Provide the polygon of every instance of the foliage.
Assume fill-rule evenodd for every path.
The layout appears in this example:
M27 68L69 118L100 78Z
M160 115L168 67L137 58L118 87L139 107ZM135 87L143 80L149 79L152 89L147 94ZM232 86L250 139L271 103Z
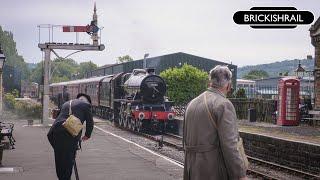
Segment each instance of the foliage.
M245 89L241 88L239 88L235 93L235 98L247 98L246 95Z
M87 72L90 72L98 68L98 66L92 62L90 61L88 62L84 62L80 63L78 73L79 71L79 78L84 78Z
M71 59L62 59L58 58L54 60L53 61L51 65L51 75L52 73L51 82L54 83L59 82L67 80L71 80L73 76L74 75L78 73L78 63Z
M33 118L40 119L42 114L42 108L41 104L34 102L31 100L18 100L20 101L16 101L15 106L15 110L16 114L20 116L20 117L27 118Z
M42 80L43 68L43 61L42 61L38 63L37 63L35 68L32 69L30 79L31 82L35 82L39 84L42 84Z
M20 93L19 92L17 89L15 89L10 93L16 98L18 98Z
M15 100L15 95L11 93L6 93L4 96L4 104L5 108L7 108L9 110L13 110L15 106L16 101Z
M84 78L86 73L87 72L91 71L97 68L97 65L90 61L88 62L83 62L79 64L75 61L71 59L61 59L57 58L52 61L51 66L51 83L66 81L74 79ZM30 79L32 82L36 82L40 84L42 84L43 64L43 60L41 63L40 61L32 71Z
M283 73L281 72L280 71L279 76L289 76L289 72L287 71Z
M21 76L22 80L25 80L29 78L30 72L22 56L19 55L16 48L16 42L14 41L12 32L4 31L3 31L1 25L0 27L0 38L1 46L3 50L6 57L6 61L5 65L8 65L13 67L21 72Z
M269 77L269 75L266 71L262 70L254 70L250 71L247 75L243 76L244 79L248 79L252 80L265 78Z
M129 55L124 55L126 56L122 56L118 57L118 60L116 60L120 63L128 62L133 61L133 57L132 59Z
M208 82L208 74L204 71L200 70L197 68L187 64L185 64L180 68L170 68L160 73L160 76L166 81L168 89L167 94L169 98L178 104L183 104L189 102L189 101L197 96L207 88Z
M4 102L5 108L9 110L14 112L19 116L25 118L41 118L42 112L42 108L41 104L33 101L34 100L28 99L16 100L15 97L16 96L12 93L6 93L4 96Z

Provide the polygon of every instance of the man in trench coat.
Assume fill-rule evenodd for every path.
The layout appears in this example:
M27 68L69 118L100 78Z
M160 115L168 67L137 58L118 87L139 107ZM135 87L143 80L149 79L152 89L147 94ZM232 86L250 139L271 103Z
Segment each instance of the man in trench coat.
M239 135L235 110L233 104L226 98L226 94L231 90L231 80L232 74L228 67L219 65L210 71L209 77L210 79L210 86L207 91L206 91L191 101L186 110L184 124L184 131L183 140L185 151L184 180L216 180L233 179L240 180L247 179L245 166L243 161L237 148L237 143Z

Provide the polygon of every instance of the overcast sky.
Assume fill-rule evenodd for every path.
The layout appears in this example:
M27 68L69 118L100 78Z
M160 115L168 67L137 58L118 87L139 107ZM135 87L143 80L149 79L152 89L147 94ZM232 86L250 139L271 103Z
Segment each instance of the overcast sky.
M99 26L104 28L102 32L102 42L107 48L102 52L83 52L70 56L78 62L90 60L99 65L114 63L118 56L129 55L136 59L141 59L146 52L152 57L178 52L183 52L235 64L239 66L250 65L273 62L288 59L304 58L308 55L314 55L314 49L310 42L309 31L310 25L299 26L295 29L285 30L260 30L253 29L248 26L239 26L233 22L233 14L240 10L248 10L254 6L292 6L298 9L311 11L315 16L315 21L320 15L320 0L192 0L96 0ZM0 24L4 30L12 31L17 45L18 53L24 57L27 62L40 62L42 55L37 45L39 37L37 25L42 24L71 25L87 25L92 19L94 0L0 0ZM76 42L75 33L62 33L60 28L54 28L54 42ZM48 41L48 29L41 29L41 42ZM79 35L79 40L84 43L90 42L89 36L84 33ZM66 56L71 51L58 51L60 56Z

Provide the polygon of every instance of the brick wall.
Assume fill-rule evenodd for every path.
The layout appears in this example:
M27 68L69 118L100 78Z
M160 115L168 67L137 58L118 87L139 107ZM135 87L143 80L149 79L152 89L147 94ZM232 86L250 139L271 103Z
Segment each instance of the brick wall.
M251 134L243 132L240 132L240 136L243 138L245 150L247 155L286 166L315 174L319 174L320 170L320 145L302 143L269 137L256 134Z

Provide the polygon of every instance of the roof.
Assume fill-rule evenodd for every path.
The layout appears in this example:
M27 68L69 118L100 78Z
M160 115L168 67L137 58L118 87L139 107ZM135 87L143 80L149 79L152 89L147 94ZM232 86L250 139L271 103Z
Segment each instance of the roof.
M53 83L49 85L51 86L60 86L74 84L78 84L92 82L98 82L107 77L109 76L98 76L100 77L95 77L83 79L74 80L70 81L61 82L57 83Z
M178 53L173 53L159 56L151 57L146 58L149 59L155 59L167 56L171 56L180 54L181 55L185 55L192 56L196 58L201 58L207 60L213 61L217 63L224 64L230 66L237 66L235 65L223 62L216 60L206 58L199 56L194 55L182 52L176 52ZM129 63L127 62L122 62L124 63L114 64L107 64L102 66L97 69L97 70L105 68L119 65ZM135 61L142 61L145 59L138 59L136 60L132 60Z
M252 80L242 79L237 79L237 82L243 82L250 83L254 83L256 82Z

